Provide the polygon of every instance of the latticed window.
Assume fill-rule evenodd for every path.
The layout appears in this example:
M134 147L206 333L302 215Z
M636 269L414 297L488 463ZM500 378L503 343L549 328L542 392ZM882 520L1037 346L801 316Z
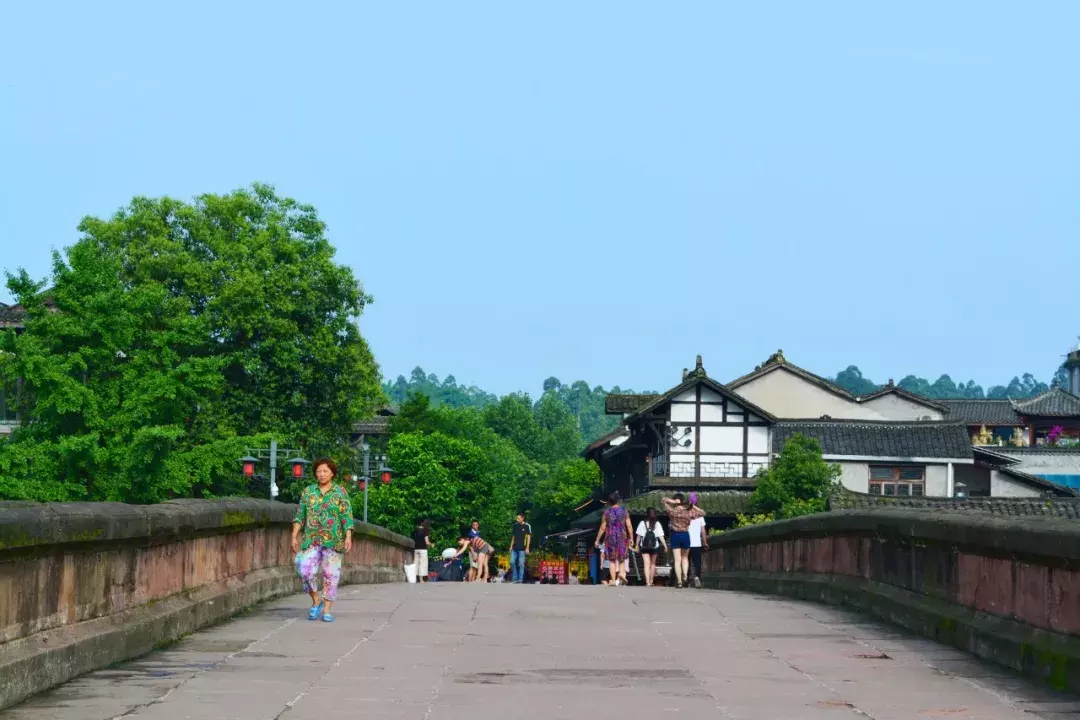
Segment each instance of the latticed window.
M870 466L869 492L876 495L906 497L919 497L924 495L925 481L925 468L920 466Z

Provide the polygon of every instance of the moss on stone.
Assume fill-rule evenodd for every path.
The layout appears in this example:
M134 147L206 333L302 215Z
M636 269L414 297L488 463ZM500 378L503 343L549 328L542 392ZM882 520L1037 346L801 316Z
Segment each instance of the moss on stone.
M261 523L251 512L237 511L230 511L223 514L222 527L248 526Z

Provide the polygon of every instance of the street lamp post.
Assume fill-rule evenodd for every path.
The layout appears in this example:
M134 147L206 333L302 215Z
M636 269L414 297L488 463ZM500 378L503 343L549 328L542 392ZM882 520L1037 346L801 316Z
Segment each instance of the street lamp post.
M371 449L369 445L361 440L361 449L363 454L362 465L362 474L359 478L363 495L363 522L367 523L368 519L368 493L371 480ZM385 455L381 455L376 458L380 464L379 473L381 482L385 485L391 484L392 470L387 464Z
M248 448L246 456L240 459L243 475L247 478L254 477L255 467L260 459L268 459L270 472L270 500L276 498L279 493L276 481L277 460L279 451L284 454L294 456L288 462L292 468L292 477L299 478L303 476L305 468L310 463L300 456L300 449L279 449L276 440L272 439L268 448Z

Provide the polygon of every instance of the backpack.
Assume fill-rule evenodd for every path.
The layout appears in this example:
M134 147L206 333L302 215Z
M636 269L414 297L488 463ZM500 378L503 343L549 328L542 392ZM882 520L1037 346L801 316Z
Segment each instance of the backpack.
M641 546L642 549L648 551L656 550L658 546L657 539L653 528L646 527L646 532L642 541Z

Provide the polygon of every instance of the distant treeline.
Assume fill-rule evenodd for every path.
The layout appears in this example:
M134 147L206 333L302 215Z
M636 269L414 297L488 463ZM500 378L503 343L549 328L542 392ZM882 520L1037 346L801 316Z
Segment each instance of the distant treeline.
M934 382L911 374L896 383L903 389L934 399L964 398L979 399L996 399L1029 397L1045 391L1055 384L1067 387L1067 377L1063 366L1056 373L1050 384L1038 381L1030 372L1014 378L1006 385L995 385L986 390L972 380L957 383L948 375L942 375ZM605 398L610 393L631 393L635 391L616 386L608 389L598 385L593 387L581 380L566 385L553 376L543 382L543 396L554 395L565 405L577 420L582 442L587 443L614 430L619 425L619 417L605 415ZM441 379L417 366L408 378L399 375L394 382L384 384L384 390L391 403L399 405L405 402L412 393L420 393L430 398L432 406L467 407L482 408L500 401L499 397L474 385L459 385L452 374ZM856 395L868 394L885 385L865 377L856 365L851 365L830 380Z

